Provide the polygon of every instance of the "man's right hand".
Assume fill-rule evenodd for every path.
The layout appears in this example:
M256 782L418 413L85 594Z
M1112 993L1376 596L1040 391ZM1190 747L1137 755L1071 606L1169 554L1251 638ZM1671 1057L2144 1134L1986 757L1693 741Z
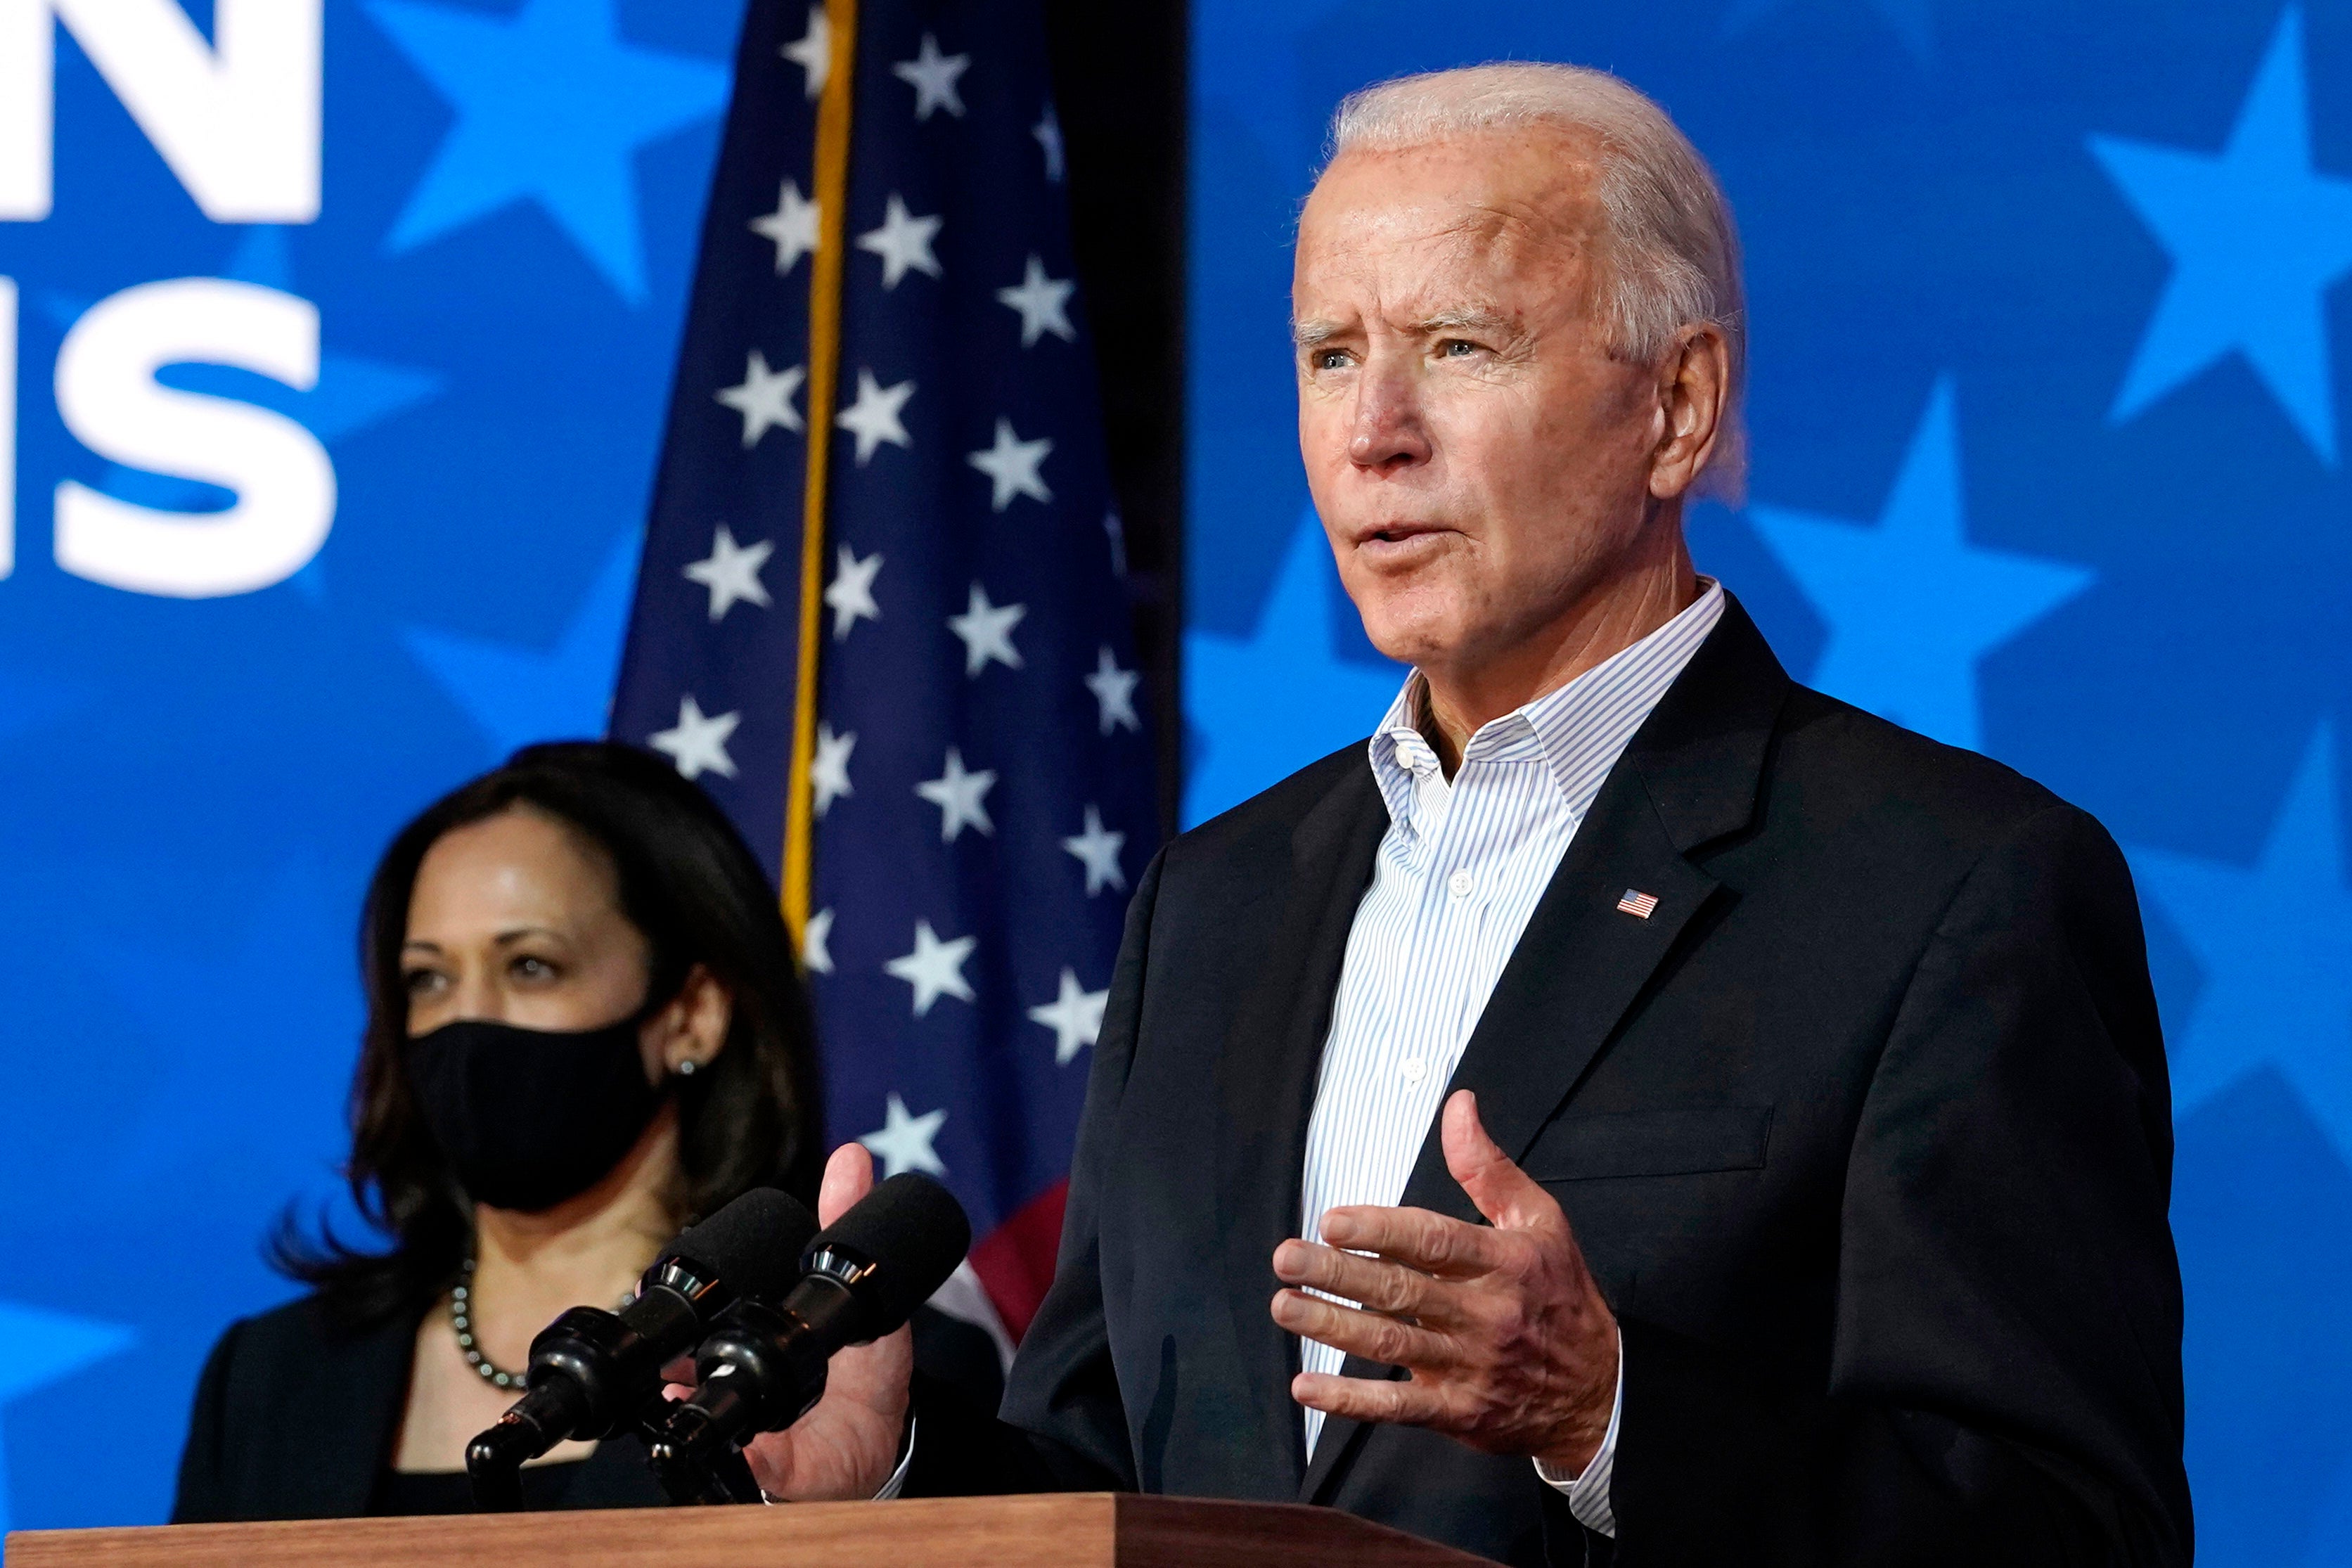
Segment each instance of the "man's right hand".
M793 1501L870 1500L889 1481L898 1463L907 1417L913 1358L911 1330L904 1327L879 1341L839 1351L830 1362L826 1389L819 1403L789 1429L755 1437L743 1450L754 1478L770 1498ZM835 1150L826 1166L819 1195L818 1217L829 1226L875 1186L871 1155L854 1142Z

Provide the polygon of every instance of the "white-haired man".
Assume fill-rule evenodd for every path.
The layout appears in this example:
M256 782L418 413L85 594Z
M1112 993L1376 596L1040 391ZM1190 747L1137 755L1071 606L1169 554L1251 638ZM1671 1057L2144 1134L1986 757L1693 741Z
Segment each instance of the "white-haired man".
M2098 825L2028 781L1792 684L1732 597L1693 570L1681 526L1687 496L1737 487L1744 324L1731 219L1706 164L1654 104L1601 72L1519 64L1407 78L1351 98L1299 226L1294 293L1302 455L1342 577L1375 644L1415 670L1375 734L1171 844L1139 887L1094 1068L1056 1281L1016 1361L1000 1426L918 1390L904 1486L921 1490L1100 1486L1331 1504L1513 1563L2186 1563L2191 1534L2180 1458L2179 1286L2166 1219L2170 1141L2166 1069L2128 873ZM906 1349L887 1342L837 1364L834 1392L800 1429L754 1447L755 1468L777 1496L872 1496L908 1449ZM854 1145L828 1171L830 1211L871 1180Z

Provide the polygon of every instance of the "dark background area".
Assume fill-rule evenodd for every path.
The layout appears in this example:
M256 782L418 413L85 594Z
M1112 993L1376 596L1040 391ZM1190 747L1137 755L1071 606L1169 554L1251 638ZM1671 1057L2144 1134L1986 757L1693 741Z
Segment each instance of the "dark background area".
M1181 0L1137 0L1108 6L1096 0L1046 0L1045 11L1057 110L1064 133L1076 263L1098 363L1111 473L1121 508L1138 640L1159 758L1162 834L1173 833L1181 788L1182 725L1179 682L1181 621L1183 487L1183 328L1188 11Z

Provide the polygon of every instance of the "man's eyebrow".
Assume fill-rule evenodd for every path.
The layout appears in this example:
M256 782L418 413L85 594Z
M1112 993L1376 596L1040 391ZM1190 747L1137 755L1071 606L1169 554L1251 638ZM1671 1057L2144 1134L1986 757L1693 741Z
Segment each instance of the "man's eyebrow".
M1337 335L1341 330L1339 323L1324 318L1293 321L1293 336L1295 345L1301 348L1309 348L1323 342Z
M1412 331L1414 336L1424 336L1451 331L1468 331L1492 333L1505 333L1515 330L1515 324L1510 319L1490 310L1472 308L1441 311L1414 323Z

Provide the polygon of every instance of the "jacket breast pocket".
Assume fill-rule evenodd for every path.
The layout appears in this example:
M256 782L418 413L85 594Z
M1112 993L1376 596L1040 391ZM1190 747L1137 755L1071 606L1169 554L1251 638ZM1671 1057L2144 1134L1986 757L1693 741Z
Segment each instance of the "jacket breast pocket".
M1770 1106L1695 1107L1567 1116L1545 1131L1529 1152L1523 1168L1538 1182L1552 1183L1617 1177L1648 1177L1760 1169L1766 1164L1773 1111Z

